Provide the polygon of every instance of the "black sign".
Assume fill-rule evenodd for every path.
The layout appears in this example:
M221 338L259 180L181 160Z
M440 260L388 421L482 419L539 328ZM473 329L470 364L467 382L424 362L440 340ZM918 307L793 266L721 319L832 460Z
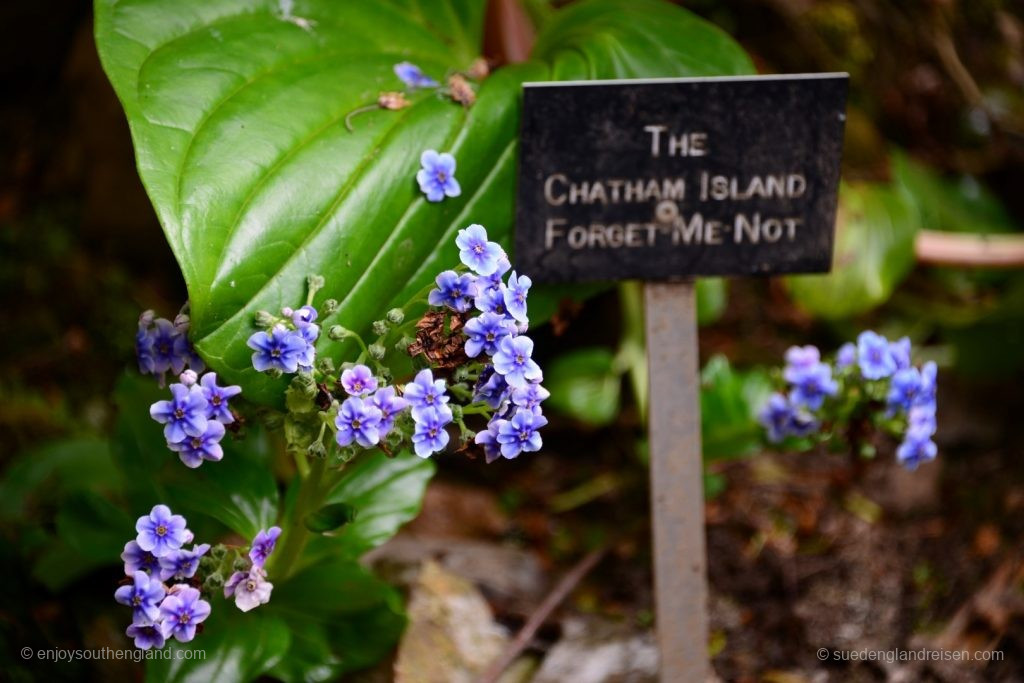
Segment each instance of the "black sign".
M627 279L662 279L682 276L822 272L830 270L848 77L844 74L524 84L516 238L516 266L537 282Z

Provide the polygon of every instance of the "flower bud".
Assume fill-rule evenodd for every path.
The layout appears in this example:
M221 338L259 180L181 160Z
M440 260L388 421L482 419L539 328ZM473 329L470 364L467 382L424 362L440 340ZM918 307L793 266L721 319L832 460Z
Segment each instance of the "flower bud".
M403 310L399 308L393 308L387 312L386 319L391 323L397 325L401 324L404 320L405 315Z
M343 327L339 325L335 325L330 327L328 331L328 337L335 341L339 341L343 339L348 335L348 331Z
M143 327L147 327L151 326L154 322L156 318L156 314L152 309L148 309L141 314L139 318L139 325Z
M187 387L190 387L196 383L198 379L198 377L195 371L188 368L179 375L179 382Z
M262 328L272 328L276 321L275 317L267 311L261 310L255 314L255 325Z
M290 307L286 306L281 308L281 312L282 316L286 318L290 318L294 315L294 310Z
M221 544L217 544L211 548L208 556L218 562L223 559L226 554L227 550L225 546Z
M313 293L321 289L325 286L325 278L321 275L311 275L307 277L307 286Z
M314 378L309 373L299 373L291 380L291 386L307 398L312 398L316 396L318 390Z
M223 575L218 572L214 572L207 576L203 584L204 589L213 592L215 592L223 588L225 581Z
M190 322L190 317L188 314L180 313L174 318L173 323L174 327L180 331L185 331L188 329Z
M388 321L384 320L377 320L372 323L372 330L375 335L381 336L387 333L390 327Z
M373 358L377 360L382 360L386 353L386 349L383 345L378 343L373 344L369 345L368 350L369 355Z
M451 411L453 420L458 421L462 420L463 416L463 410L462 406L452 403L448 405Z
M321 441L317 440L310 444L307 450L308 455L315 458L322 459L326 457L327 453L325 447Z
M338 310L339 306L339 302L335 299L331 298L324 301L321 306L321 313L325 316L332 314Z
M283 374L281 370L277 368L269 368L263 372L271 378L274 379L280 378Z
M249 567L250 563L248 557L243 556L239 556L235 558L232 566L234 571L246 571Z
M416 340L408 336L403 336L395 345L396 350L402 352L406 352L411 344Z

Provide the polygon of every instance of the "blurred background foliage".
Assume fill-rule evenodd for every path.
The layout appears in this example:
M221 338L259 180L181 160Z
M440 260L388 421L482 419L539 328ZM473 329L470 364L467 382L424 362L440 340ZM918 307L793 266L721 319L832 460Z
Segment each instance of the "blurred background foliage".
M679 3L718 25L745 46L761 73L848 71L852 78L834 273L822 277L700 282L702 426L706 460L721 461L759 453L762 441L753 416L768 387L767 371L793 342L834 348L868 326L893 337L907 334L943 367L942 381L995 397L1015 394L1024 370L1024 270L937 266L919 262L915 245L922 230L984 235L1021 234L1024 208L1024 8L1009 0L938 0L921 4L867 0L691 0ZM109 438L132 428L117 410L118 380L131 365L132 333L138 312L146 307L171 315L186 297L182 278L139 181L124 115L99 65L93 40L90 7L76 0L44 0L0 5L0 81L0 268L5 334L0 337L1 524L7 553L1 553L0 663L27 641L94 647L120 642L120 625L109 617L110 570L132 521L108 501L120 495L126 478L142 476L135 459ZM644 527L643 493L645 386L641 289L632 282L590 296L569 298L551 306L552 323L537 332L557 419L548 448L561 467L576 467L571 488L554 495L508 486L502 498L510 511L540 497L556 512L573 511L612 492L631 502L637 518L599 519L596 523L625 530ZM555 562L580 544L566 533L544 536ZM468 467L449 462L455 475L500 486L501 473L468 474ZM51 680L79 678L90 670L82 664L47 670ZM551 15L550 2L523 2L537 23ZM130 676L132 665L111 662L103 675ZM710 493L720 492L724 480L711 468L706 482ZM611 535L606 529L588 528L588 540ZM255 447L246 457L268 457ZM8 671L28 675L13 661Z

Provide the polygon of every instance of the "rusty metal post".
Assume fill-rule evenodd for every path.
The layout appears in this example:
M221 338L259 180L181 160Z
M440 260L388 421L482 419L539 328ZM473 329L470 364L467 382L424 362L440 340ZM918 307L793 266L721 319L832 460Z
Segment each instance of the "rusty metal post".
M704 683L709 675L706 558L702 459L699 402L699 368L695 284L689 281L674 283L645 283L645 306L649 383L649 440L656 607L656 627L661 658L661 680L665 683Z

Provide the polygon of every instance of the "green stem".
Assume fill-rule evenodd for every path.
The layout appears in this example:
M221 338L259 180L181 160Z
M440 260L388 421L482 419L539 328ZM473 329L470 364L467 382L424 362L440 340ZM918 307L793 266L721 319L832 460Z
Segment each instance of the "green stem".
M321 484L326 466L325 460L317 458L311 464L308 475L303 477L296 499L295 506L287 527L282 535L283 542L280 551L274 555L273 576L283 581L290 576L309 538L310 534L304 523L305 517L312 511L318 508L323 494Z

